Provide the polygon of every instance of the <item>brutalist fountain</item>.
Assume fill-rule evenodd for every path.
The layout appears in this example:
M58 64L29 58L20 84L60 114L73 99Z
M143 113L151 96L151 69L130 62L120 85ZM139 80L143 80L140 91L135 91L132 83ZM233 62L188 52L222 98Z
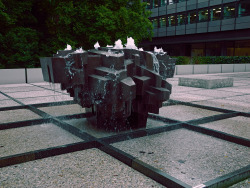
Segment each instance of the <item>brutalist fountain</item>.
M81 107L86 108L86 112L91 112L93 116L89 120L95 120L96 126L109 130L123 130L129 128L141 128L146 127L148 113L153 113L158 114L163 102L168 100L170 96L172 87L165 79L170 78L174 76L175 62L176 60L172 58L165 52L151 52L138 50L132 47L132 50L127 44L127 48L107 47L97 47L94 49L86 51L81 50L65 50L59 51L51 57L46 57L40 58L44 81L61 84L61 89L67 91Z

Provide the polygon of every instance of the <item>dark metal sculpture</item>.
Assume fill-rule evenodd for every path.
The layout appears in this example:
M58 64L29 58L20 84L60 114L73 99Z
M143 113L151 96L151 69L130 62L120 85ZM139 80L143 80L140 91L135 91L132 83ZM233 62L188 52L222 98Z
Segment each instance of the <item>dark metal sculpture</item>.
M135 128L146 127L148 112L153 113L159 113L159 108L162 107L162 102L168 100L171 92L172 86L165 79L174 76L175 63L175 59L171 59L166 53L156 54L150 52L127 49L118 50L105 47L94 50L78 52L71 50L60 51L52 57L45 57L40 59L44 80L48 82L57 83L61 83L61 89L66 90L75 101L80 105L93 113L97 126L107 129L119 130L130 127Z

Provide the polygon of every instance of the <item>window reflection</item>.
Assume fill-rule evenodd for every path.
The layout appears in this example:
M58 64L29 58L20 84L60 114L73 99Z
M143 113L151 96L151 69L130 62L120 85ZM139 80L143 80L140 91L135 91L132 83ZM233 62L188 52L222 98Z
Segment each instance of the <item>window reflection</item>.
M167 0L160 0L160 6L165 6L167 4Z
M158 28L159 27L158 23L158 19L156 18L151 20L153 25L153 28Z
M245 16L249 16L250 14L250 1L249 0L247 1L241 2L239 5L239 17Z
M226 5L224 8L224 19L234 18L235 16L235 5L233 4L231 5Z
M178 3L178 0L169 0L168 4L170 4L168 5L172 4Z
M176 24L176 16L175 15L172 15L168 16L169 27L170 26L175 26Z
M191 24L196 23L196 19L197 15L196 17L196 12L189 12L188 15L188 24Z
M162 17L158 20L160 20L160 27L166 27L166 22L167 24L166 17Z
M178 25L182 25L185 24L185 20L186 18L185 14L179 14L181 15L177 15L177 17Z
M152 8L157 8L158 6L158 0L152 0Z
M208 21L208 9L202 9L204 10L200 10L198 14L199 16L199 22L203 22Z
M221 18L221 7L217 7L210 9L210 11L211 21L218 20L222 19Z

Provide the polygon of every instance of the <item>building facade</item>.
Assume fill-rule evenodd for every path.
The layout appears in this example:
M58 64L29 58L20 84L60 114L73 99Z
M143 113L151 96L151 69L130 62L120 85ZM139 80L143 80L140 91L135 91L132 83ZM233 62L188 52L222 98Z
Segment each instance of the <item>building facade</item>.
M154 29L154 35L151 41L146 40L141 43L142 47L147 50L152 50L154 46L161 47L172 56L250 56L250 0L144 0L147 4L147 9L150 9L152 13L149 19L152 21Z

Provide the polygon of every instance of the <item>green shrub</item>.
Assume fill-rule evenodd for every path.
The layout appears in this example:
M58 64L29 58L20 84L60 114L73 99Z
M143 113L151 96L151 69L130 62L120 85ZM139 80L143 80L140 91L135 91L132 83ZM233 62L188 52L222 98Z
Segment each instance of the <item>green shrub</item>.
M177 60L176 65L194 64L239 64L250 63L250 56L197 56L191 57L193 58L182 56L178 56L180 57L175 57Z
M174 57L172 58L176 58L176 65L183 65L190 64L191 58L192 57L182 56L177 56L179 57Z

